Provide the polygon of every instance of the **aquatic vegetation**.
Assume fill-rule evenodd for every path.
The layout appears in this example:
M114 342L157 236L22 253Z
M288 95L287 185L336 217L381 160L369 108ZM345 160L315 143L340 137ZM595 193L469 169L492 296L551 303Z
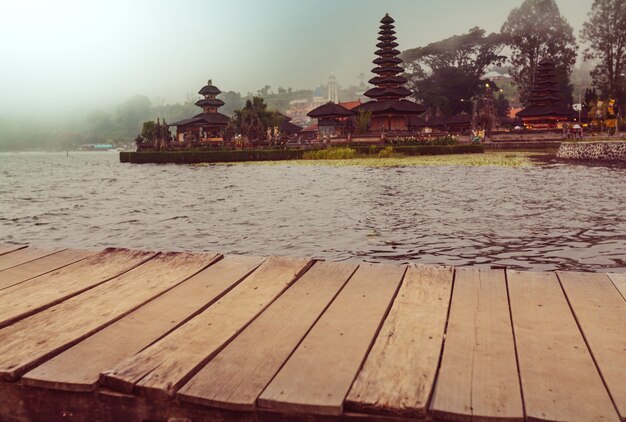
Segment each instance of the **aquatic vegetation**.
M333 147L324 149L308 151L304 153L302 158L305 160L331 160L352 159L356 157L357 151L349 147Z
M448 166L452 165L467 166L493 166L520 167L533 165L533 157L545 156L547 154L540 152L487 152L483 154L461 154L410 156L398 157L394 156L383 158L376 156L347 159L317 159L295 160L236 163L247 165L265 165L274 166L278 165L297 166L320 166L343 167L351 166L374 167L426 166Z

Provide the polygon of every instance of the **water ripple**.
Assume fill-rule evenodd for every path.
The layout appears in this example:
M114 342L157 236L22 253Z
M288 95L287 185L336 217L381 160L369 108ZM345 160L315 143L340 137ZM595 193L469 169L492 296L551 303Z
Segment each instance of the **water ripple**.
M277 254L307 256L337 261L400 262L458 265L499 265L522 269L551 270L557 269L626 271L626 170L622 168L555 164L523 168L432 166L391 168L268 166L216 166L136 165L120 164L115 153L83 153L59 154L25 153L0 155L0 242L24 242L46 247L100 248L114 246L159 250L217 251L227 253L266 255Z

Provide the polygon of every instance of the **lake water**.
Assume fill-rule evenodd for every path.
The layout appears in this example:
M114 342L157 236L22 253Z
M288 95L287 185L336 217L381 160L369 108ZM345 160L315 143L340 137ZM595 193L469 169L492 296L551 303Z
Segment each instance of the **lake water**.
M0 243L27 243L38 246L97 249L112 246L157 250L212 251L241 254L310 256L332 260L386 261L459 265L495 265L538 270L564 269L626 271L626 169L597 166L550 164L522 168L443 166L426 166L387 168L242 165L223 166L137 165L119 163L118 153L75 153L68 154L36 153L0 154Z

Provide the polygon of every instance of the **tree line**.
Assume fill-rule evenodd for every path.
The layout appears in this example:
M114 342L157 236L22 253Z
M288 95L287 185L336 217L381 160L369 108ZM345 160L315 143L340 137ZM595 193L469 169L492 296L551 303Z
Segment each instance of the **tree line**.
M528 102L538 64L543 58L551 58L557 65L557 82L561 99L570 105L574 102L571 77L579 46L572 27L561 14L555 0L524 0L520 6L512 10L498 33L486 34L485 30L478 27L471 28L467 33L450 37L427 45L404 51L401 56L405 62L406 74L415 93L415 99L432 109L440 110L444 115L452 115L464 111L469 112L470 100L481 94L485 87L482 77L489 68L508 65L512 81L517 90L520 103L525 106ZM626 0L594 0L579 36L580 41L587 45L583 52L583 58L595 66L591 72L593 87L601 98L615 98L620 105L626 103ZM499 99L504 100L501 93Z

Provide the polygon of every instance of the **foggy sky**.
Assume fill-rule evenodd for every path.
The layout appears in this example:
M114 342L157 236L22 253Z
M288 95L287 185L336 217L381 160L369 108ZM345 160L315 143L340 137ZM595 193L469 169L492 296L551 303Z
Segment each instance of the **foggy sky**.
M184 101L187 94L196 92L210 78L224 91L255 92L265 85L310 89L325 81L333 71L341 85L357 84L360 71L370 78L379 21L387 11L395 20L400 51L416 47L480 26L489 32L498 31L512 8L519 6L522 0L196 0L161 1L0 0L0 114L12 114L36 110L40 113L76 108L107 108L138 94L162 98L169 103ZM573 27L577 37L593 0L557 0L561 12Z

